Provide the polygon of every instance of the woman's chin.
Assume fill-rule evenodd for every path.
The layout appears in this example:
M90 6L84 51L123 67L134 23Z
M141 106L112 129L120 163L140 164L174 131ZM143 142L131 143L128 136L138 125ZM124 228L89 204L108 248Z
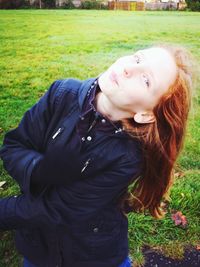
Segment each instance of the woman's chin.
M107 87L108 89L109 87L110 86L108 82L107 76L104 72L98 79L98 83L101 90L103 92L107 91Z

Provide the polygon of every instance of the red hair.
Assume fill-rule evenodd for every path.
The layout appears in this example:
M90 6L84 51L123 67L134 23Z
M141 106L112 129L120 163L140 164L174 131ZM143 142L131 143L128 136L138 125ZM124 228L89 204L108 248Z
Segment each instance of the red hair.
M183 146L188 116L191 104L191 80L190 60L188 54L185 49L179 47L164 45L158 47L165 49L173 56L177 67L177 76L175 82L161 98L157 105L153 108L153 113L156 119L153 123L143 124L138 124L132 119L126 119L122 121L124 127L132 137L140 140L144 156L145 165L140 177L137 180L134 186L128 188L125 194L120 199L120 207L124 212L128 206L129 211L141 211L148 210L152 216L157 218L162 217L164 213L161 208L163 198L167 196L168 191L173 182L173 170L178 156Z

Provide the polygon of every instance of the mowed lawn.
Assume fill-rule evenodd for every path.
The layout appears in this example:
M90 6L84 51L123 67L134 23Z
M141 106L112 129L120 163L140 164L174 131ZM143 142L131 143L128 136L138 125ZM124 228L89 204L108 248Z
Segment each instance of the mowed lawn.
M82 79L96 76L102 72L120 56L132 53L138 49L147 47L156 43L174 43L183 45L191 51L198 62L200 58L200 13L180 12L146 12L75 10L0 10L0 17L0 121L0 141L1 145L5 133L18 125L25 111L38 101L54 80L71 77ZM161 249L164 253L173 257L182 257L185 245L199 245L200 222L199 220L200 184L200 107L199 92L200 84L197 80L196 95L190 116L184 149L178 160L177 179L171 193L171 199L165 219L157 220L145 215L129 214L129 237L131 254L138 264L142 263L144 259L141 252L142 245L147 245ZM21 266L21 256L14 250L13 236L11 232L0 232L0 267L6 266L13 267ZM0 191L0 197L17 194L19 190L17 185L6 172L3 168L2 162L0 160L0 180L7 182ZM188 224L185 229L174 225L170 215L174 211L181 211L187 218Z

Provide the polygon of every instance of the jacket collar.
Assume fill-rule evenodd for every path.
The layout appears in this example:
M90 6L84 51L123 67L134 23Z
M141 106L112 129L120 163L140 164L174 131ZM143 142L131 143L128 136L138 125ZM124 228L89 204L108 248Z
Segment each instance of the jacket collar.
M86 80L83 81L81 85L79 90L78 95L79 106L80 110L82 110L84 101L86 96L89 89L96 79L98 79L101 74L100 74L96 77L90 78Z
M78 95L79 109L82 110L84 101L86 97L87 93L91 86L94 82L101 74L100 75L94 78L90 78L86 80L82 81L82 83L78 91ZM127 138L127 137L131 138L124 130L120 131L122 130L116 130L114 134L116 137L121 138ZM113 137L113 134L112 135Z

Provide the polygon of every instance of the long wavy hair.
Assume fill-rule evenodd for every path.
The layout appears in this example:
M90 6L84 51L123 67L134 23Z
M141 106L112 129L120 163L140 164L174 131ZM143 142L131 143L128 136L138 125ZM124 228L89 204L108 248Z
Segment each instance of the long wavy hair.
M162 200L168 197L168 192L173 182L175 164L178 156L183 146L186 129L186 125L191 104L192 93L191 95L192 81L191 61L189 53L184 48L166 45L158 45L155 47L161 47L167 50L173 57L176 63L178 71L176 79L174 83L164 95L160 99L158 103L153 110L156 119L154 122L146 124L140 124L135 122L134 119L126 119L122 121L123 126L132 137L139 139L142 147L144 158L144 169L140 176L133 185L128 187L126 191L120 198L119 205L123 212L137 211L140 212L146 210L155 218L159 218L163 217L165 213L162 209Z

